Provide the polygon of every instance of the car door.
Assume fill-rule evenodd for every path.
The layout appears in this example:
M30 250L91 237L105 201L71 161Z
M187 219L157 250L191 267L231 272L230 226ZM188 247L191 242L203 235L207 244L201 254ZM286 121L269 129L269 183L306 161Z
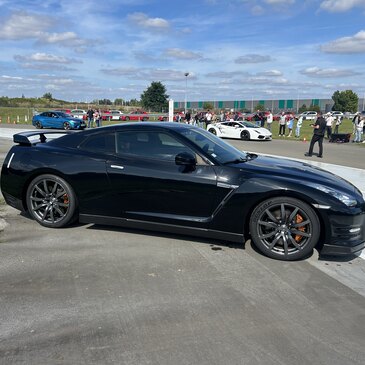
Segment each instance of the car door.
M204 162L197 153L167 132L147 130L145 131L129 131L117 132L116 139L117 153L114 158L110 158L107 162L107 171L111 185L111 189L113 193L111 201L111 212L114 216L159 222L178 224L206 225L222 197L217 185L217 179L215 170L213 166ZM195 169L187 170L182 166L178 166L175 162L175 156L182 152L187 152L197 156L198 162Z

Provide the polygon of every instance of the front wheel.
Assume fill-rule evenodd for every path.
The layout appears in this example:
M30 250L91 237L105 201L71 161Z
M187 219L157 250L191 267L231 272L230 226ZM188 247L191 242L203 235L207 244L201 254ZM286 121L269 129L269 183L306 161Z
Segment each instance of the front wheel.
M64 122L63 125L63 129L66 130L70 130L71 128L71 124L68 122Z
M42 125L38 120L35 124L35 125L37 129L41 129L44 127Z
M217 133L215 129L214 128L210 128L208 131L213 134L216 135L217 135Z
M75 194L73 190L67 182L61 178L57 176L49 174L45 174L37 177L31 182L27 190L26 196L27 206L30 214L37 222L46 227L55 228L63 227L75 220L77 205Z
M249 225L250 227L251 238L255 246L266 256L277 259L287 261L302 259L308 256L313 250L319 239L320 231L319 219L313 209L307 204L297 199L288 197L277 197L261 202L254 210L251 216Z
M241 138L242 140L246 140L246 141L250 140L250 133L247 131L245 130L241 132Z

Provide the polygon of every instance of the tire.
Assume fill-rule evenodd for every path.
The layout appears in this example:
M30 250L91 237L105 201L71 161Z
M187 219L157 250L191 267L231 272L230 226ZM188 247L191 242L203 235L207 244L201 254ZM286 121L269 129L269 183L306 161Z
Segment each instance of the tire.
M74 191L66 181L57 176L49 174L37 176L28 187L26 195L27 208L31 216L40 224L47 227L56 228L64 227L76 220L77 203Z
M267 256L275 259L287 261L299 260L308 257L312 252L319 239L320 231L320 225L318 217L312 208L307 204L297 199L288 197L276 197L267 200L259 204L254 210L251 216L249 225L252 241L257 249Z
M241 132L241 139L244 140L249 141L250 139L250 133L247 131L245 130Z
M130 117L126 117L125 120L128 121L130 120Z
M147 121L149 119L147 117L143 117L142 120L143 121Z
M213 134L216 135L217 135L217 133L215 129L214 128L210 128L208 131Z
M70 130L71 128L71 124L70 123L66 121L66 122L63 123L63 129L66 130Z
M35 124L35 125L37 129L41 129L44 127L42 125L38 120Z

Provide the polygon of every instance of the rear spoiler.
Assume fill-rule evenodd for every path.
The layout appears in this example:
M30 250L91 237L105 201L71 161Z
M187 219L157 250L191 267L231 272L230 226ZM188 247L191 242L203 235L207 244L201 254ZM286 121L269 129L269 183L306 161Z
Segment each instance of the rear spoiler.
M64 135L74 133L79 131L73 130L57 130L59 131L51 130L36 130L34 131L29 131L18 133L13 135L13 139L14 143L25 146L30 146L34 144L41 143L46 143L47 139L46 135L53 135L53 138L48 138L51 139L58 138ZM56 136L59 135L58 137Z

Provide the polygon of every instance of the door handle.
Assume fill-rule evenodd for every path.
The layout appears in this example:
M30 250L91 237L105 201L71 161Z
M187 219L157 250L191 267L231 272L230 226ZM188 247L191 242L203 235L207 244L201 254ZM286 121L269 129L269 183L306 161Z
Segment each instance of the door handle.
M109 167L116 169L118 169L123 170L124 168L124 166L116 165L112 165Z

